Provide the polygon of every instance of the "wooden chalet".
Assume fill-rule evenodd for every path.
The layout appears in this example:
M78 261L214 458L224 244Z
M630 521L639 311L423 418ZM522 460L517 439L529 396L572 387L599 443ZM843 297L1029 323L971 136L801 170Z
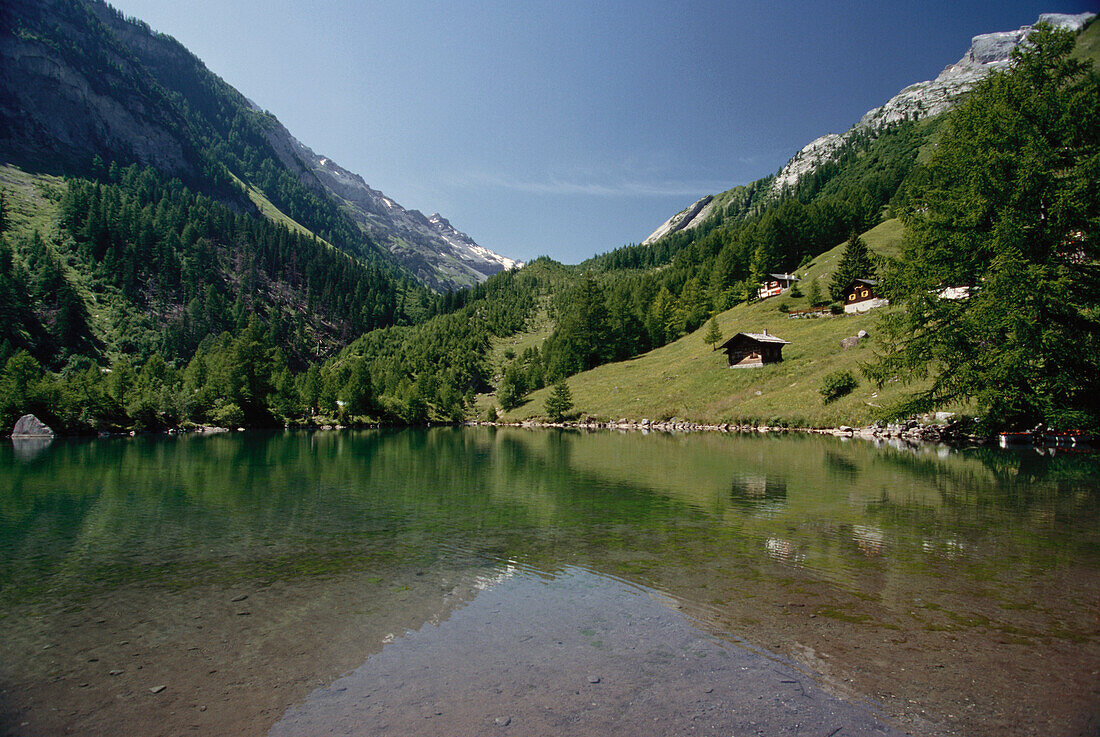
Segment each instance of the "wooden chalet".
M880 295L877 281L868 279L854 279L845 290L844 309L846 313L857 313L866 311L889 304L888 300Z
M777 296L790 287L796 282L801 280L793 274L782 273L784 274L769 274L767 280L760 282L758 289L758 299L765 299L770 297Z
M782 361L781 348L789 342L768 333L766 329L761 333L738 333L714 350L724 350L727 354L729 368L754 368Z

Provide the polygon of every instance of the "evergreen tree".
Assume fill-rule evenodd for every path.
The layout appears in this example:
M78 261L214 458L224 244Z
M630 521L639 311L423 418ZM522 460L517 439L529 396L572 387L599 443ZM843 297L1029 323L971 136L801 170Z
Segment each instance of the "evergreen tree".
M647 317L646 326L650 336L650 340L653 345L662 345L678 336L675 329L675 299L666 286L662 286L651 305Z
M497 392L497 398L503 409L507 411L519 406L522 402L525 391L523 372L517 363L512 363L507 368Z
M708 307L706 295L697 278L693 277L687 280L680 295L674 317L676 332L680 334L692 331L698 328L706 318Z
M556 383L547 397L544 405L548 418L553 422L560 422L573 407L573 402L571 392L564 379Z
M834 300L844 300L846 288L857 278L874 279L876 271L867 247L857 232L853 230L850 235L830 284L830 294Z
M811 307L819 307L822 303L820 287L817 277L816 277L810 281L807 294L808 300Z
M717 316L712 316L712 317L708 324L708 328L704 338L704 342L710 345L713 349L717 343L721 341L723 337L717 321Z
M880 384L896 376L909 380L931 376L931 384L895 410L900 413L929 409L954 401L974 400L992 426L1028 427L1040 422L1066 427L1100 426L1100 248L1096 226L1100 219L1100 79L1090 66L1073 59L1074 34L1039 25L1023 46L1013 52L1014 66L983 81L950 117L951 128L906 195L909 203L901 214L909 232L899 259L890 265L884 280L888 298L907 309L884 317L886 352L870 373ZM940 299L941 289L968 285L969 299Z

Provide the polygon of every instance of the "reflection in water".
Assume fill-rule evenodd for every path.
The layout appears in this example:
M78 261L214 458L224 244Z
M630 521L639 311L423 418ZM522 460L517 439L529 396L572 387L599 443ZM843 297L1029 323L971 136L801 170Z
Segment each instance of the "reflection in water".
M862 554L868 557L876 557L882 555L885 541L885 534L882 530L872 526L864 525L853 525L852 532L853 536L858 548Z
M731 482L730 499L734 504L745 508L760 516L772 516L782 511L786 505L787 489L786 480L780 477L751 474L736 474Z
M818 437L574 433L480 428L440 428L426 431L291 432L54 442L30 461L13 446L0 447L0 635L8 648L0 678L23 701L0 708L43 731L110 731L111 719L132 720L133 697L147 692L146 674L163 672L186 701L145 703L144 718L215 733L263 734L268 718L377 653L385 640L452 617L483 591L519 573L549 580L574 567L660 592L703 626L783 651L880 699L898 698L897 716L914 700L932 713L975 715L955 727L976 735L1016 729L1042 711L1076 724L1087 717L1089 663L1097 661L1094 603L1100 593L1100 464L1096 455L895 449ZM50 704L66 704L85 721L71 722ZM983 710L942 702L953 697L984 703ZM999 674L975 689L973 670ZM269 681L241 692L261 671Z
M20 437L11 439L14 459L24 462L28 462L32 461L40 455L51 445L54 439L52 435L48 437Z
M789 540L771 537L765 541L765 547L769 555L774 559L783 563L795 565L800 565L804 563L806 558L805 554L797 551L793 542Z

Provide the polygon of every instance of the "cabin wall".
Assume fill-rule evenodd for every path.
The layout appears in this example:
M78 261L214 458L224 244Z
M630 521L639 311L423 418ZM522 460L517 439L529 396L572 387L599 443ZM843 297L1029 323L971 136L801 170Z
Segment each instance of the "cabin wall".
M888 305L889 301L887 299L879 297L872 297L862 299L858 301L850 301L845 304L844 312L849 314L866 312L872 309Z
M761 367L767 364L780 362L782 359L780 346L765 345L756 347L745 347L730 351L728 355L728 367L733 368L752 368Z

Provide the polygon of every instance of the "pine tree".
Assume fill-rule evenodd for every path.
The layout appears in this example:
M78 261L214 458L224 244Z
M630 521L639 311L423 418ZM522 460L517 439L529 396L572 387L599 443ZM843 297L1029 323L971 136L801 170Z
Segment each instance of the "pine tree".
M830 294L834 300L843 300L845 296L845 291L855 278L871 279L875 277L875 268L866 245L854 229L850 235L846 246L830 284Z
M817 278L815 277L810 283L808 289L807 296L811 307L817 307L822 303L821 296L820 286Z
M717 321L717 316L712 316L712 317L708 324L708 328L703 341L708 344L713 348L723 337Z
M544 405L547 415L552 422L560 422L573 407L573 402L571 392L564 379L554 385L550 393L547 397Z

